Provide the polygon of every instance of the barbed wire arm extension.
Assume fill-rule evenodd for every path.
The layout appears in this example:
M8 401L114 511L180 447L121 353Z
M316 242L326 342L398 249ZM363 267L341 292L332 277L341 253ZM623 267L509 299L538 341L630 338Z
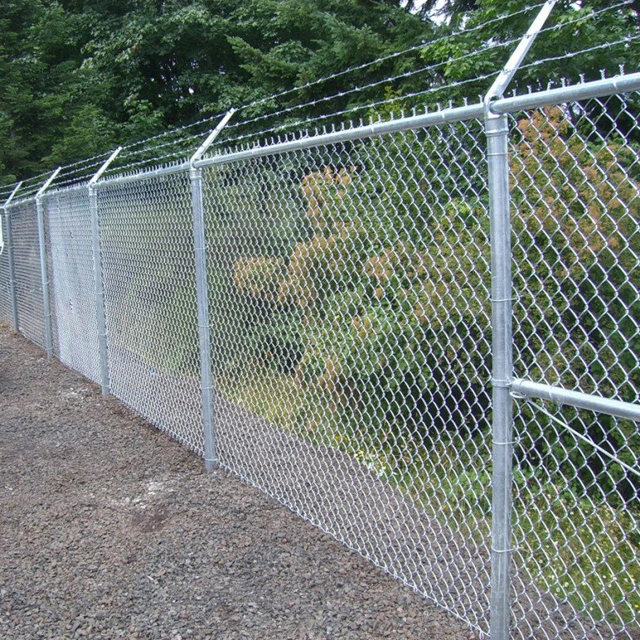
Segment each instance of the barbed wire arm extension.
M16 194L21 187L23 183L21 180L15 187L10 194L6 202L2 206L2 213L5 217L8 216L7 209ZM3 227L2 215L0 215L0 255L2 255L4 251L5 245Z

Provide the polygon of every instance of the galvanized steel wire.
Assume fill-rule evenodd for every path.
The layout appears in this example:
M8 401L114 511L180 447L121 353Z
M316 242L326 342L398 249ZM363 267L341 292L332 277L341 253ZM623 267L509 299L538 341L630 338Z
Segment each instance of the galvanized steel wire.
M640 622L639 435L633 421L571 406L513 399L514 438L504 442L492 434L491 361L497 303L504 314L512 304L513 374L492 381L508 394L513 377L636 404L639 390L640 158L637 127L640 74L626 76L357 127L349 125L318 136L297 133L278 141L218 149L205 159L189 162L191 136L155 137L152 148L129 147L129 156L89 188L85 183L104 155L64 170L61 185L41 194L41 228L33 180L1 218L11 251L0 254L0 318L44 348L49 320L54 354L184 444L247 480L468 624L488 638L492 554L511 553L510 633L518 638L632 638ZM507 173L500 177L510 199L511 228L500 239L512 248L502 268L513 275L513 292L492 290L497 265L492 266L486 119L506 113ZM513 464L507 457L513 536L499 549L491 538L491 472L497 446L513 448ZM185 161L148 170L155 150L168 151L176 144ZM39 259L44 248L48 297Z

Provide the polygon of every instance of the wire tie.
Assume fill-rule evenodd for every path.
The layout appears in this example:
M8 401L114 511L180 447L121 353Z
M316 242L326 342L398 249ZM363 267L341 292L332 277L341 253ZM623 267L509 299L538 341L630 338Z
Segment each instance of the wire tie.
M489 299L493 302L512 302L514 299L513 295L509 297L503 298L496 298L492 297Z

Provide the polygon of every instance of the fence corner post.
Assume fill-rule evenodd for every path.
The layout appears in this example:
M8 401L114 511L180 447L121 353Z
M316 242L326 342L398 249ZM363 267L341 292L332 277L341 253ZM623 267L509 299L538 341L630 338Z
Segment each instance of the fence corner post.
M205 469L209 473L218 462L217 436L215 426L215 397L212 381L211 348L207 270L206 240L202 180L202 169L196 164L221 132L235 111L231 108L190 159L190 174L195 260L197 305L199 340L201 390L202 401Z
M20 181L13 190L2 207L6 224L6 242L7 256L9 275L9 294L11 303L12 327L15 332L18 332L19 324L17 301L15 268L13 235L11 223L11 215L9 211L9 205L22 185L23 181Z
M53 342L52 323L51 304L49 292L49 284L45 241L46 241L44 221L44 210L43 201L44 193L55 179L62 168L58 167L51 175L37 192L35 196L37 219L40 259L41 279L44 315L45 341L45 348L48 360L51 360L53 356Z
M96 308L96 318L98 333L100 368L100 380L102 395L107 397L110 393L110 382L107 341L106 319L104 297L104 289L100 243L99 220L97 189L96 184L105 171L121 151L123 147L118 147L102 165L88 183L88 191L92 241L92 250Z

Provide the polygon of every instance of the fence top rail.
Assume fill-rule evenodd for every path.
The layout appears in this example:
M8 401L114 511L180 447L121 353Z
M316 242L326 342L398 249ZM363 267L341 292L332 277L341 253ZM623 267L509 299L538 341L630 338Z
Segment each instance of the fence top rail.
M87 190L88 186L87 180L79 183L68 185L54 187L54 188L47 191L40 196L40 197L44 202L51 198L66 193L81 190ZM8 203L3 206L8 209L36 201L37 196L35 193L20 199L13 199Z
M7 210L19 207L23 205L36 202L36 193L24 198L11 200L12 201L3 207Z
M395 120L376 123L275 144L260 146L235 152L217 155L194 163L197 168L226 164L261 157L332 144L443 124L465 121L484 117L484 104L478 103L461 107L445 109ZM491 113L500 114L562 103L606 96L618 93L626 93L640 89L640 72L606 79L513 97L494 100L490 104Z
M109 176L98 181L93 184L93 188L97 189L125 184L142 180L148 180L173 174L187 171L192 167L189 161L178 164L167 166L132 174L118 175Z
M615 94L629 93L640 89L640 71L635 73L627 74L571 86L563 87L517 96L496 100L491 103L490 110L495 114L502 114L564 103L603 97Z
M454 108L450 108L389 121L379 122L368 125L360 126L302 138L297 140L291 140L271 145L260 146L231 153L217 155L194 163L194 167L201 168L214 165L226 164L243 160L338 143L405 131L442 124L462 121L482 117L484 106L480 103Z
M187 171L192 167L199 168L227 164L273 155L384 135L444 124L483 118L485 114L485 107L481 101L475 104L449 108L394 120L375 123L287 141L250 148L197 160L193 164L188 161L131 174L117 174L101 178L91 185L95 189L152 179ZM503 114L536 108L640 90L640 71L590 82L511 97L492 100L489 109L494 114ZM7 209L25 204L37 198L33 193L26 198L14 200L6 205ZM51 190L46 196L72 189L87 188L87 183Z

